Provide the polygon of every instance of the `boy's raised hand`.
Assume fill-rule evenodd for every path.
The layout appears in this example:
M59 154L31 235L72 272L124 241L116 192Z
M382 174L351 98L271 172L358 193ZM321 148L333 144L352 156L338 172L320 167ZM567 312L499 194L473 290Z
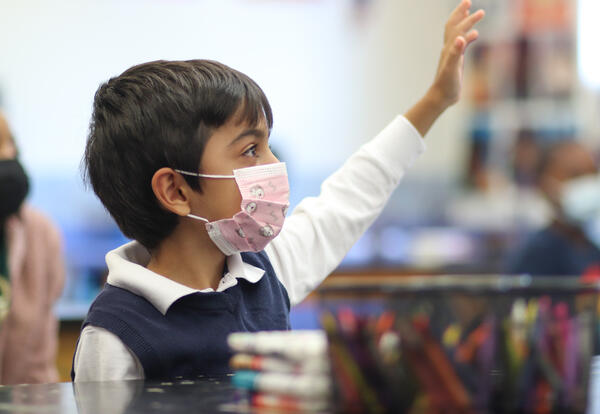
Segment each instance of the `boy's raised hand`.
M415 126L422 136L426 134L439 115L447 108L458 101L461 93L464 61L464 54L469 44L476 40L479 34L474 28L475 24L481 20L485 14L482 9L470 14L471 0L461 0L460 4L453 11L447 21L444 33L444 42L434 82L423 98L405 114L406 118Z
M462 0L451 14L445 26L444 37L444 44L439 62L436 77L431 89L439 94L439 98L448 106L453 104L459 99L462 86L462 80L464 61L464 53L469 44L476 40L479 34L477 30L473 29L474 25L484 17L484 10L479 10L474 13L470 14L471 0Z

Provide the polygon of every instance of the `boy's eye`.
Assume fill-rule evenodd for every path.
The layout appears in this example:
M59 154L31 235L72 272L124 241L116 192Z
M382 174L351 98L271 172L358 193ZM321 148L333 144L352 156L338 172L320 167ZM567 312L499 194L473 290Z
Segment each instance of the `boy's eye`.
M257 146L255 145L253 145L247 149L243 154L244 156L251 157L255 157L256 155Z

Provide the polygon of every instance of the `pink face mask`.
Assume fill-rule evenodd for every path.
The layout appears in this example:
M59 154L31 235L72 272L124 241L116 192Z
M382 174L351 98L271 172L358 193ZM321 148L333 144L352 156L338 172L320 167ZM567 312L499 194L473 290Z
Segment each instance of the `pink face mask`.
M221 251L227 256L240 252L257 252L263 250L268 243L278 235L281 230L289 204L289 185L285 163L281 162L233 170L233 175L215 175L194 173L178 170L174 171L184 174L207 178L228 179L235 179L242 197L241 210L231 218L210 222L205 218L189 214L188 217L204 221L210 238Z

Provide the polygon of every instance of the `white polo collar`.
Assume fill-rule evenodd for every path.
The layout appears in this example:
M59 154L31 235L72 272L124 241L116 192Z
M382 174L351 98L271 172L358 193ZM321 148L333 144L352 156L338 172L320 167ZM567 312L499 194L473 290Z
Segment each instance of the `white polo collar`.
M109 271L107 282L111 285L125 289L146 299L164 315L172 304L182 297L190 294L214 292L212 288L201 290L194 289L174 281L149 270L146 267L150 260L150 254L139 242L133 241L107 253L106 260ZM252 283L258 282L264 274L264 270L244 262L238 253L227 257L227 272L222 278L216 291L221 292L237 284L237 277Z

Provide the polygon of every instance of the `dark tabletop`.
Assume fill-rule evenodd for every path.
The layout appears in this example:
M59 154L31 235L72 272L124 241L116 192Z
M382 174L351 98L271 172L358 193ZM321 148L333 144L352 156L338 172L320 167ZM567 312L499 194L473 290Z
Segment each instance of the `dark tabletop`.
M73 413L84 414L95 413L108 414L165 412L172 413L231 413L250 412L247 405L247 393L233 388L228 377L217 377L215 378L204 378L192 381L181 380L170 382L148 382L141 380L95 382L5 386L0 386L0 413L52 413L68 414Z

